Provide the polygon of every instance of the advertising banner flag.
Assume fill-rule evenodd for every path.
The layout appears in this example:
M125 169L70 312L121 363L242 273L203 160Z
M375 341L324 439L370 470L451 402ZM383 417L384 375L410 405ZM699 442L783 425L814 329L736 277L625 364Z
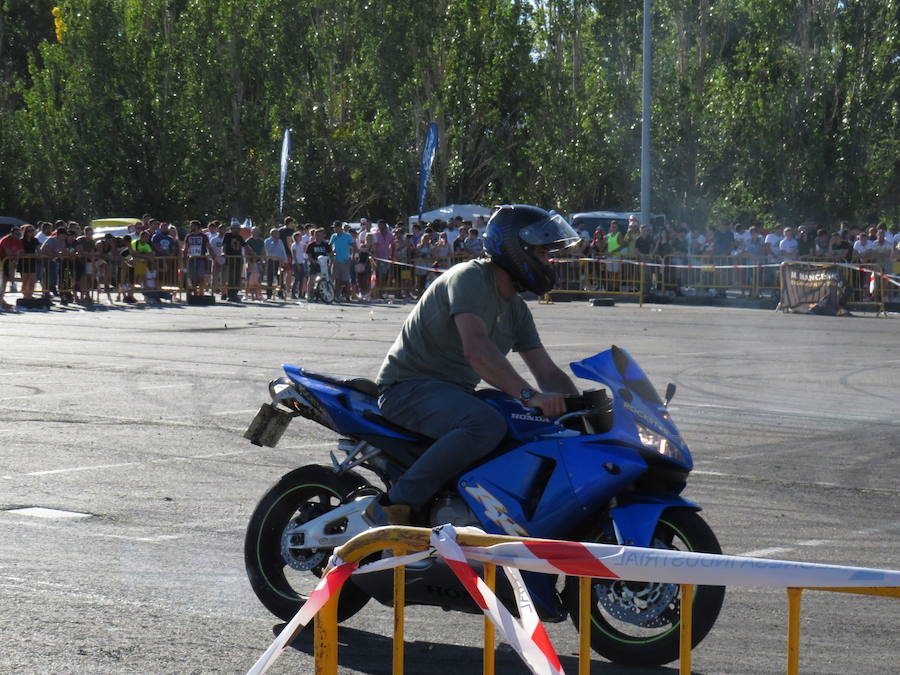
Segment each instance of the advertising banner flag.
M280 177L279 200L279 214L283 217L284 207L284 193L287 174L288 162L290 151L290 129L286 128L284 131L282 146L280 165Z
M439 134L437 124L433 122L429 125L425 140L420 172L420 181L418 197L418 212L421 218L424 209L425 198L432 165L435 153L439 143Z

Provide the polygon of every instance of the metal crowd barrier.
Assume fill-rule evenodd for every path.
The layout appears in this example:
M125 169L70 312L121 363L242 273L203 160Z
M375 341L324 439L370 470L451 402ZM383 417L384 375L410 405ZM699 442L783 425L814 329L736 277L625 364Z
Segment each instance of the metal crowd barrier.
M384 551L391 551L397 556L427 550L430 546L431 529L390 526L362 533L336 550L335 554L343 563L357 563L367 556ZM801 596L803 590L812 590L900 598L900 586L841 587L825 586L786 586L788 604L787 631L787 675L799 674L799 647ZM315 616L314 654L316 675L336 675L338 671L338 641L337 610L340 589L338 589ZM402 565L394 568L394 611L392 657L392 674L401 675L404 671L404 627L405 571ZM681 592L681 624L679 628L679 674L686 675L691 673L692 649L692 614L693 584L679 584ZM457 531L457 542L460 546L483 547L504 543L542 541L531 538L470 533ZM590 621L579 621L579 650L578 675L588 675L590 671ZM483 674L494 675L494 626L485 616L484 623ZM579 615L589 617L591 600L591 576L579 576ZM496 565L483 562L483 579L491 591L495 590ZM769 561L750 558L755 563L764 564Z
M568 259L564 258L555 259L552 263L555 269L557 281L552 294L569 295L627 295L643 298L646 281L645 268L631 260L624 260L614 257L593 259L581 258Z
M294 269L277 258L255 257L205 257L186 260L180 256L166 257L132 255L128 258L95 254L73 254L55 257L39 255L7 258L2 261L2 271L8 271L15 262L12 280L21 283L29 276L36 295L50 292L73 299L80 296L99 301L104 292L110 300L114 293L121 298L136 292L153 295L184 296L201 290L233 297L240 292L250 299L284 299L306 292L297 281ZM747 298L774 297L780 293L780 276L778 267L757 257L689 256L641 256L636 259L619 257L555 259L552 263L558 276L553 295L602 296L625 296L642 301L655 296L667 296L739 293ZM447 258L418 258L385 262L372 260L366 270L368 286L375 297L417 297L440 270L468 260L469 256L455 255ZM850 290L848 301L857 304L871 304L882 311L890 289L880 274L891 272L890 263L841 264L844 281ZM199 290L191 280L192 267L199 258L205 271ZM836 264L829 260L805 258L797 262ZM358 274L354 266L351 276ZM876 275L871 285L873 270Z
M633 296L641 301L654 296L686 296L710 294L725 296L728 291L736 292L747 298L776 297L780 292L779 264L757 256L638 256L617 257L554 259L553 263L558 281L552 295L609 296ZM849 301L855 303L873 303L883 306L887 289L879 273L891 271L886 267L875 263L843 264L842 274L850 292ZM822 263L837 264L832 260L808 257L796 261L803 263ZM870 289L870 273L876 272L875 285Z
M5 282L16 282L22 290L26 288L36 297L55 295L66 301L76 302L82 299L98 302L104 294L111 299L114 294L122 300L136 292L151 297L174 297L201 291L219 293L225 296L241 292L262 298L262 294L286 298L290 292L291 276L279 259L236 256L226 256L216 259L205 256L186 259L181 256L143 256L133 252L131 256L74 253L59 256L25 255L0 259L0 276ZM199 277L197 284L192 277Z
M374 273L374 282L371 288L373 294L377 295L409 297L419 294L423 291L426 284L438 274L432 269L446 269L458 263L470 260L469 256L457 254L451 256L437 258L433 257L402 259L393 259L389 261L373 261Z

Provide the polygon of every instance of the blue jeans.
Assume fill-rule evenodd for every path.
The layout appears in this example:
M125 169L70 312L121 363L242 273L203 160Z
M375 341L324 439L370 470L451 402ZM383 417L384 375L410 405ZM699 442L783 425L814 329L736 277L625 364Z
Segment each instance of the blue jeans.
M420 509L448 480L493 451L507 433L507 421L497 410L460 386L439 380L423 379L405 381L389 387L379 399L379 404L385 416L393 422L418 433L436 439L390 489L389 498L393 503L406 504Z

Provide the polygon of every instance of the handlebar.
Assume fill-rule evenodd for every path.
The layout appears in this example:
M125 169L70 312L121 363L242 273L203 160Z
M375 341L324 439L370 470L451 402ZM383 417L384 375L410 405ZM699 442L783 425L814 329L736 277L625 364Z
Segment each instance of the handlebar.
M608 408L610 401L605 389L589 390L585 391L580 395L565 395L564 397L566 412L554 420L555 424L561 424L569 419L586 416L601 410ZM529 408L536 414L544 415L542 411L538 408Z

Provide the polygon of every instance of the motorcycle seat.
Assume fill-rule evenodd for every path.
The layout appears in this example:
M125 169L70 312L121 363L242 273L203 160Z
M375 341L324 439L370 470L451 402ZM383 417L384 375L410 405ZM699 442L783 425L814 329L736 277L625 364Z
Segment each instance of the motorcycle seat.
M377 385L372 381L365 378L337 375L313 371L306 369L300 369L305 376L325 382L348 388L376 398L380 395Z

